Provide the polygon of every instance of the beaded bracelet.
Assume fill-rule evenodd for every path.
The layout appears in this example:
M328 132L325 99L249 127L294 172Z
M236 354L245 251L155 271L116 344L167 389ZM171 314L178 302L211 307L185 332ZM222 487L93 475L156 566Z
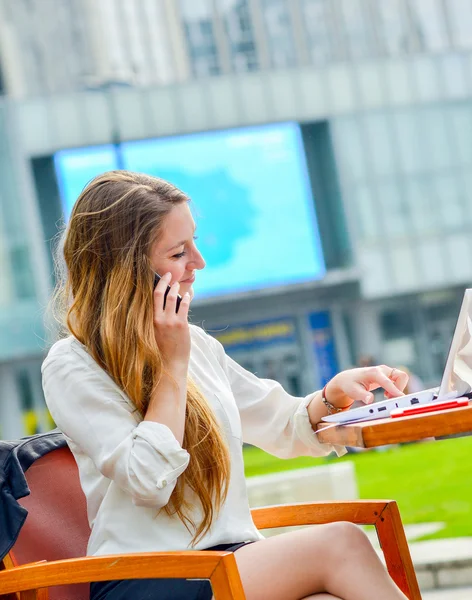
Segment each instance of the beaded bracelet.
M328 413L329 415L341 412L346 409L339 407L337 407L332 404L327 400L326 395L326 390L327 384L323 387L322 394L322 400L323 404L327 407Z

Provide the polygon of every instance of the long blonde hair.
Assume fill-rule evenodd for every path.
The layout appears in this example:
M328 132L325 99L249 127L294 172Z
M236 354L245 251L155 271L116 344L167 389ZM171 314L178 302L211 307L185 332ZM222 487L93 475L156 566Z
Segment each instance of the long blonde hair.
M158 178L126 171L111 171L98 176L87 185L75 203L67 226L62 234L55 253L57 283L53 299L53 311L62 328L61 335L73 335L84 345L95 360L127 395L141 415L145 415L151 395L159 383L164 368L153 326L153 274L149 256L152 245L159 237L165 218L175 205L188 201L188 197L172 184ZM183 445L191 455L189 466L179 478L165 511L169 515L176 514L193 534L194 544L208 531L227 494L230 469L229 452L219 424L206 400L193 381L188 378L186 418ZM202 518L201 523L195 523L191 516L192 506L184 492L187 485L201 502Z

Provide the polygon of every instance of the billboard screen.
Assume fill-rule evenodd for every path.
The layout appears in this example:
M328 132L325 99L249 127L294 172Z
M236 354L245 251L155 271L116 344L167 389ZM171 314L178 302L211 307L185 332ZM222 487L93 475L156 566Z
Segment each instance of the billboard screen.
M197 225L198 245L208 266L198 274L194 286L198 298L217 296L320 279L326 274L299 126L293 122L121 143L121 157L125 168L158 176L171 182L190 196ZM116 166L113 145L96 148L65 150L56 154L55 161L66 217L81 188L96 174Z
M103 172L116 169L117 165L114 146L110 145L97 146L64 150L58 151L54 156L54 161L57 180L65 217L68 220L72 208L77 198L88 181Z

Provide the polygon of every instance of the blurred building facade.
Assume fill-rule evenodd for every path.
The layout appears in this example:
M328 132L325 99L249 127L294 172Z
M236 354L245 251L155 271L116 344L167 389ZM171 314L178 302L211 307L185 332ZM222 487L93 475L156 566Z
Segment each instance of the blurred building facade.
M464 288L472 282L472 43L472 0L102 0L0 0L0 251L0 434L7 438L50 426L41 393L40 365L51 336L42 319L52 286L50 244L61 210L51 157L59 149L106 143L286 121L300 122L328 273L322 281L194 303L194 318L221 339L231 354L261 376L277 376L293 393L302 394L318 386L335 370L353 365L362 354L372 354L378 361L407 365L428 383L436 384L441 374Z

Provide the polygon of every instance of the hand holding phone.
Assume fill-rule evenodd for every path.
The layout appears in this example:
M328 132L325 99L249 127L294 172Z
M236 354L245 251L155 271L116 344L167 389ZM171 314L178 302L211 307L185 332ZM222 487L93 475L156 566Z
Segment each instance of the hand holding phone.
M190 302L190 293L185 293L182 297L177 294L179 287L177 282L171 285L171 273L169 272L161 277L154 272L153 313L153 326L155 339L164 368L170 374L180 377L184 371L186 377L190 353L191 341L188 317ZM166 308L166 297L167 299L167 311Z
M153 289L155 290L156 287L161 278L160 274L155 273ZM178 312L182 298L178 293L176 301L176 312ZM164 295L164 304L163 306L165 310L166 301L168 294L171 289L171 288L168 284L166 291Z

